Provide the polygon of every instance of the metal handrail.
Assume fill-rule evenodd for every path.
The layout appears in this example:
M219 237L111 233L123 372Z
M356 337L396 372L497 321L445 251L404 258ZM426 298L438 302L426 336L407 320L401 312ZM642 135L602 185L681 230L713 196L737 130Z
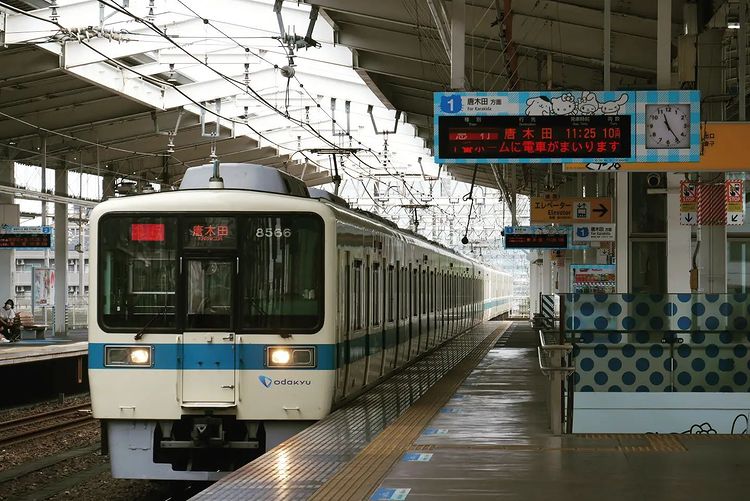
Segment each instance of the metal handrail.
M563 344L548 344L546 343L543 330L539 329L539 337L541 346L537 347L539 367L543 374L548 376L550 372L573 372L576 368L572 366L565 366L555 367L544 364L543 360L542 350L553 352L557 352L561 351L565 353L571 352L573 348L572 344L567 343Z
M574 371L576 367L570 366L565 366L557 367L547 366L543 364L542 359L542 348L537 346L539 367L544 375L549 375L549 372L565 372L569 373Z

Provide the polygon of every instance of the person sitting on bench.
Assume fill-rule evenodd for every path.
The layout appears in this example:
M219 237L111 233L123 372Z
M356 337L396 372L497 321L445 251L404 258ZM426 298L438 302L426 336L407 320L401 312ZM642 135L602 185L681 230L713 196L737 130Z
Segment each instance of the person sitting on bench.
M17 337L18 330L14 325L16 314L13 300L9 299L5 303L3 308L0 312L0 326L2 329L2 334L0 340L0 342L5 343L9 342Z

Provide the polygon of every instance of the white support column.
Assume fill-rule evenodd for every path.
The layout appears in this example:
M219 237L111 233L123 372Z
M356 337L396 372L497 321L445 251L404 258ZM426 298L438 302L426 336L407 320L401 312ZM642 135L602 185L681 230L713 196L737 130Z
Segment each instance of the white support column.
M690 286L689 271L691 267L691 231L690 226L679 224L679 183L683 176L677 173L667 173L667 243L666 247L667 259L667 293L686 293L691 291ZM658 0L657 35L657 89L669 89L671 85L671 44L672 40L671 29L671 0Z
M615 193L616 215L616 247L615 251L616 263L616 292L620 294L629 292L630 282L629 251L629 176L627 172L619 172L614 174L616 186Z
M549 294L553 293L553 285L552 280L553 276L552 271L552 266L551 251L547 250L541 251L543 261L542 266L542 275L541 294Z
M465 0L452 0L451 33L451 88L459 90L465 89L465 25L466 4Z
M54 296L55 314L55 336L65 336L67 332L66 325L67 275L67 250L68 246L67 231L68 220L67 215L68 204L62 203L55 203L55 292ZM68 172L63 166L55 170L55 195L68 195Z
M680 173L667 173L667 260L667 293L687 293L691 292L690 283L690 271L692 267L691 244L691 226L679 224L679 211L680 181L685 177Z
M0 254L0 293L0 301L4 302L8 298L15 300L15 249L1 249ZM0 197L0 224L7 224L17 226L20 222L20 215L19 206L15 204L12 195L1 194ZM0 160L0 183L14 185L14 160Z
M530 269L529 274L530 313L530 318L533 318L533 315L539 311L539 296L541 288L540 286L541 282L541 265L537 264L538 251L530 251L528 255Z

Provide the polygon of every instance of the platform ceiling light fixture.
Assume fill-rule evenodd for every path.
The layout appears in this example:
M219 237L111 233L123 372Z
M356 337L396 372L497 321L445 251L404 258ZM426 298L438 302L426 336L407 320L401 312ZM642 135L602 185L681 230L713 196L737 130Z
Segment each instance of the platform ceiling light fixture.
M726 15L726 25L728 29L739 29L740 27L739 10L739 5L729 3Z

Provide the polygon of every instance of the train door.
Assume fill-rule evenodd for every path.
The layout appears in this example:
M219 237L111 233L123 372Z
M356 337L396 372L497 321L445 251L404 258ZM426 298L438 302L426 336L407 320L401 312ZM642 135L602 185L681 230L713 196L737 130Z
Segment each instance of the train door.
M347 251L339 251L339 263L338 267L339 271L338 302L338 326L336 335L337 351L336 394L337 399L343 398L345 394L347 377L349 366L349 355L348 344L350 336L351 322L351 282L350 253Z
M183 405L209 404L213 406L233 406L236 402L235 380L236 368L236 353L233 315L234 293L238 264L237 257L184 258L183 271L185 287L185 329L182 339L182 397Z

